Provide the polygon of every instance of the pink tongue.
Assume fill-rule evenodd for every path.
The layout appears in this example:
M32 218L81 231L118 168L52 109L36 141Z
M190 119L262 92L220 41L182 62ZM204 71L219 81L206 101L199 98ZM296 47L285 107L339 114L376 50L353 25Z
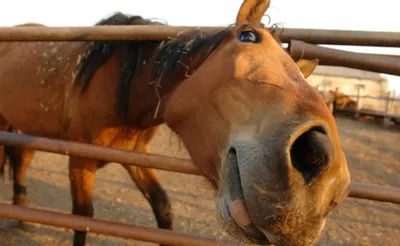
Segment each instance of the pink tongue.
M230 206L230 212L235 221L241 226L247 226L251 224L252 223L251 219L248 214L246 206L243 200L241 199L235 199L237 200L230 201L229 208Z

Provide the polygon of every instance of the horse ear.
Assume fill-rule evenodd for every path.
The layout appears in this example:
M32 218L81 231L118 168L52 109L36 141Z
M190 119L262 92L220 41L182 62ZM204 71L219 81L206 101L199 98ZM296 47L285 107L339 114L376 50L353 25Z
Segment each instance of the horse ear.
M296 63L305 78L306 78L310 76L317 66L319 62L319 60L317 59L309 60L303 59L299 59L301 60L296 61Z
M262 18L267 10L270 4L270 0L244 0L244 1L241 6L236 19L236 24L251 23L258 24L260 23Z

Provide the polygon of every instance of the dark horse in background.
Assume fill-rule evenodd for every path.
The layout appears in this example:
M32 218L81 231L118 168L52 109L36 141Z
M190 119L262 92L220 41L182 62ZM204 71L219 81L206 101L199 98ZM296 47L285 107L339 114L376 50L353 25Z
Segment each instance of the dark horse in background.
M216 197L218 215L222 224L230 234L244 242L255 243L274 243L280 245L313 245L318 241L328 213L346 196L350 180L346 159L342 151L334 119L321 97L306 81L299 68L273 36L273 30L264 28L260 21L269 6L269 1L247 0L240 7L235 24L221 31L202 33L184 33L176 39L164 41L62 42L5 42L0 44L0 130L7 130L11 125L16 132L135 151L149 152L148 144L160 124L165 123L181 138L192 159L217 192ZM92 192L96 170L105 166L107 162L71 156L69 160L69 174L73 204L72 214L93 217ZM122 164L149 202L154 212L159 228L172 229L173 219L169 198L157 179L155 170ZM13 205L26 205L25 172L35 151L7 146L6 151L13 167L14 187ZM98 25L162 25L137 16L131 17L118 13L98 23ZM86 233L75 231L74 245L85 245ZM0 161L5 159L3 146L0 150Z

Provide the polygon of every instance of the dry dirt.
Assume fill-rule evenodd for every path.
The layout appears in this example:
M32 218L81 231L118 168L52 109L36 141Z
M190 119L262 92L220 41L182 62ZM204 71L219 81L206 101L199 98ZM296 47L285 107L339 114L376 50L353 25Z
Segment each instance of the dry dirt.
M370 122L359 122L341 117L337 118L343 148L347 156L353 181L382 185L400 187L400 130L385 130L380 126ZM325 231L319 245L397 245L400 238L400 205L349 198L343 204L339 205L329 217ZM178 231L193 232L226 237L222 232L222 229L216 222L213 194L203 178L187 175L159 171L160 180L170 196L175 217L174 228ZM155 220L147 202L132 182L123 168L117 164L112 164L98 171L94 191L95 217L109 220L141 225L155 227ZM27 178L29 202L31 206L69 213L71 209L71 203L67 172L67 160L65 156L38 152L32 165L28 170ZM0 219L0 245L24 246L39 245L71 245L72 232L65 229L38 225L19 228L17 221ZM176 136L172 136L168 128L162 126L152 143L152 151L159 154L187 157L185 148L178 148ZM154 245L146 243L106 236L90 234L88 238L88 245ZM10 202L12 186L7 180L0 185L0 202Z

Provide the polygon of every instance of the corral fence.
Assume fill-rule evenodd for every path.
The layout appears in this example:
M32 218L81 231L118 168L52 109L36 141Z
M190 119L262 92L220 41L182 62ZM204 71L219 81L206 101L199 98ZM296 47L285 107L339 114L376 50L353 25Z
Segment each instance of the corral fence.
M400 75L400 57L388 55L366 54L345 51L318 46L318 44L370 46L395 47L400 47L400 33L384 32L348 31L304 29L288 29L276 30L281 41L288 44L287 51L294 60L319 58L321 65L340 66L396 75ZM113 222L86 217L0 203L0 217L25 221L113 236L161 244L180 245L226 245L238 242L227 240L220 240L214 237L159 229ZM194 175L201 175L200 171L194 166L191 160L145 153L120 150L93 145L6 132L0 132L0 145L20 146L40 151L69 155L139 166ZM89 41L102 40L106 41L119 40L162 40L174 38L186 31L201 30L220 30L222 27L199 27L143 26L105 26L83 27L66 27L20 26L18 27L6 27L0 28L0 41ZM400 188L382 186L352 182L349 197L366 199L400 204Z
M389 129L392 125L400 125L400 97L396 97L396 90L387 91L386 95L379 94L378 97L376 91L373 96L367 94L361 95L360 90L360 84L357 85L357 94L346 94L340 91L339 87L336 87L335 91L327 89L319 89L319 85L315 86L314 87L324 99L333 114L342 113L353 116L356 120L363 118L377 120L385 127Z
M335 107L334 112L339 112L352 113L355 119L359 119L361 117L366 117L378 119L381 119L381 122L384 127L389 128L392 122L396 124L400 124L400 98L396 98L394 92L392 97L391 94L393 93L389 90L386 96L380 96L360 95L359 89L357 95L343 95L339 96L335 95L334 102L339 99L344 98L350 98L354 102L351 106L341 108ZM370 102L370 104L364 105L364 100ZM339 92L338 88L336 88L336 92Z

